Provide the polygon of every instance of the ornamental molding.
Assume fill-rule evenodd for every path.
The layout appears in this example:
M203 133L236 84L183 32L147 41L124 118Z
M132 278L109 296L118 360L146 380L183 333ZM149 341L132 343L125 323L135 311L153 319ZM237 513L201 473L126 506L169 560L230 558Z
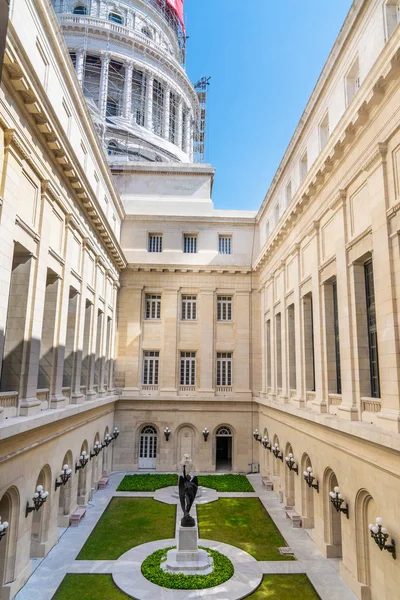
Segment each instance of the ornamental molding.
M153 265L127 264L126 271L142 273L196 273L200 274L204 273L209 274L230 274L247 275L252 273L251 267L238 267L234 266L230 267L212 266L186 266L173 265L169 266L165 265Z

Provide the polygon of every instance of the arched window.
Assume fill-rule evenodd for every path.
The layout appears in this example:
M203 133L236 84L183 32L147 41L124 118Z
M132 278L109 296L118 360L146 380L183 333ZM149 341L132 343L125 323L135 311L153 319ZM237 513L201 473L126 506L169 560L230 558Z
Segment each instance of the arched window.
M73 10L73 14L80 15L86 15L87 13L87 9L84 5L78 4L80 5L76 5Z
M115 12L110 12L108 15L108 20L122 25L124 24L124 21L123 16Z
M220 426L216 432L216 436L227 436L232 437L232 433L229 427L225 426Z
M157 448L157 432L154 426L147 425L142 428L140 435L139 456L139 469L143 469L150 470L156 468Z
M148 27L142 27L141 31L144 35L150 39L153 39L153 35L151 29Z

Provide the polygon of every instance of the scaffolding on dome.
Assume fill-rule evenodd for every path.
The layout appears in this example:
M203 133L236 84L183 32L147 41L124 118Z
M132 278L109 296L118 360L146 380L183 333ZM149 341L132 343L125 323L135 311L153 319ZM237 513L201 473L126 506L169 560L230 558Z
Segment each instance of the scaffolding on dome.
M77 55L81 50L85 58L82 66L81 87L110 164L120 166L135 161L162 162L187 162L188 152L185 143L189 130L192 129L193 143L189 158L195 162L204 162L205 152L205 118L206 94L209 78L202 78L195 87L200 106L191 122L189 110L183 109L181 118L180 136L178 130L178 97L171 89L167 98L163 83L154 76L152 99L151 122L146 122L146 109L147 81L145 52L148 47L162 50L170 55L173 61L175 56L180 58L180 64L184 67L186 54L186 34L177 13L172 9L168 0L141 0L161 15L175 35L159 36L154 25L154 13L140 14L140 24L135 23L134 35L143 43L143 67L133 39L132 28L128 10L123 15L118 4L111 0L100 3L96 0L53 0L53 8L58 15L61 27L66 29L71 58L78 75ZM126 72L125 63L130 54L133 62L129 119L124 99ZM105 87L102 82L102 65L101 54L112 54L108 64L108 83ZM125 43L120 46L120 61L118 57L118 38ZM101 37L97 30L101 27Z

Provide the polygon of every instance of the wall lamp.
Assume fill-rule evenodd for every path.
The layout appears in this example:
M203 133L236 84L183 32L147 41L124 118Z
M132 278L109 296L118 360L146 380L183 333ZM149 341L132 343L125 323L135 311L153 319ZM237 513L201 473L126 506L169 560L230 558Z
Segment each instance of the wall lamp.
M26 518L30 512L38 511L41 507L46 501L49 494L46 490L45 492L42 485L38 485L35 493L32 499L33 501L33 506L29 506L29 501L27 502L26 507Z
M275 443L273 447L272 451L275 457L275 458L280 459L283 463L283 455L280 450L279 445L278 443Z
M0 541L6 534L7 530L9 526L9 523L6 521L1 522L1 516L0 519Z
M346 507L342 509L342 505L344 501L344 499L342 495L338 486L335 486L333 490L333 491L330 492L330 498L333 505L337 512L341 512L345 514L347 517L348 520L349 518L349 507L348 503L346 503Z
M119 437L120 431L117 427L114 427L112 438L113 436L113 439L117 439L118 435Z
M204 439L205 442L207 442L209 435L209 431L207 427L203 429L202 432Z
M393 559L396 559L396 547L395 542L392 538L390 546L386 542L389 537L389 535L386 528L382 526L383 521L381 517L377 517L375 525L369 523L369 528L371 536L375 541L379 547L382 552L383 548L392 554Z
M86 466L89 460L89 456L88 458L87 453L84 449L82 452L82 453L79 458L79 463L80 464L76 463L75 468L75 473Z
M256 441L261 442L262 439L259 433L258 429L255 429L253 433L253 436Z
M63 485L66 485L71 476L72 470L73 469L69 468L68 464L65 464L60 474L60 482L56 477L55 486L55 490L56 492L57 488Z
M269 442L268 437L265 435L262 439L262 445L263 445L265 449L272 450L272 446Z
M164 429L164 433L166 441L168 442L171 434L171 429L170 431L169 427L167 427Z
M93 449L90 453L90 459L91 459L98 456L98 454L102 451L103 447L102 443L100 441L96 441L93 447Z
M297 466L292 453L289 453L287 457L285 457L286 464L290 471L294 471L297 475L299 474L299 470L298 465Z
M315 478L315 477L312 471L312 470L311 466L307 467L306 471L303 472L304 478L308 486L317 490L317 493L319 493L319 486L318 481L315 485L313 482Z
M102 448L107 447L108 447L113 440L114 439L112 435L108 434L107 433L104 439L104 442L102 444Z

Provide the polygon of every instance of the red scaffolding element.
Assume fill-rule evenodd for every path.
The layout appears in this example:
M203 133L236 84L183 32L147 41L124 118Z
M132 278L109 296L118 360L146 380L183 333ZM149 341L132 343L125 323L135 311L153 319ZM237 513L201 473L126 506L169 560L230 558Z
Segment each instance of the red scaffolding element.
M179 19L183 29L185 32L184 17L184 0L166 0L167 3L177 15Z

